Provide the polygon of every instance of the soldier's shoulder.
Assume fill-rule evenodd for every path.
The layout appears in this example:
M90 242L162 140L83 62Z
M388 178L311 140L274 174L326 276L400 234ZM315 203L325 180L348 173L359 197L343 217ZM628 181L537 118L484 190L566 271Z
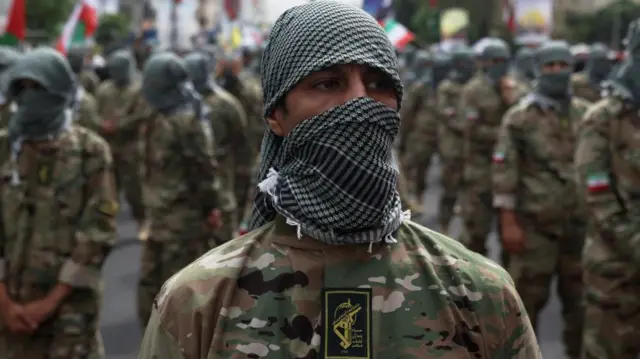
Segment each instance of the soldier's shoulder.
M79 139L85 153L90 156L105 158L111 158L111 151L109 146L107 142L101 136L90 129L82 126L74 125L72 128L72 132Z
M214 94L214 98L216 99L220 106L231 107L235 109L241 109L242 106L239 100L233 95L222 87L216 86Z
M579 73L575 73L571 76L571 80L572 84L576 85L578 84L582 85L583 84L588 84L589 82L588 76L583 72L577 72Z
M195 323L177 326L175 321L190 321L196 317L193 313L211 313L215 318L206 318L211 323L217 323L217 317L226 315L225 310L222 306L222 299L231 297L238 288L237 280L248 271L265 270L268 266L274 264L268 258L275 258L274 254L278 250L267 242L274 223L269 223L264 226L213 249L180 271L165 282L154 303L154 307L163 323L169 328L191 330ZM178 339L190 333L174 332L173 335ZM184 318L180 318L180 313L184 313Z
M599 122L608 121L620 115L625 109L625 105L624 101L614 97L607 96L595 103L590 105L587 109L585 114L583 118L583 122L588 123L595 123Z
M571 105L574 109L578 110L583 113L585 113L593 104L593 103L581 97L575 96L573 96L571 100Z
M100 93L100 94L113 91L115 90L115 86L112 80L107 80L102 82L98 85L97 92L95 93Z
M443 79L438 85L436 89L436 90L438 93L447 92L452 90L454 86L454 82L449 79Z

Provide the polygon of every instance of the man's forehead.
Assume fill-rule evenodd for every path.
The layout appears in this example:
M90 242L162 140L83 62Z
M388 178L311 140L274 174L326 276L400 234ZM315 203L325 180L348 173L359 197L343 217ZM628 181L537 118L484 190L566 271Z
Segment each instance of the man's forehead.
M380 69L366 64L335 64L321 69L310 74L309 77L319 74L331 73L338 74L343 74L355 72L360 72L366 74L371 74L371 73L388 75Z

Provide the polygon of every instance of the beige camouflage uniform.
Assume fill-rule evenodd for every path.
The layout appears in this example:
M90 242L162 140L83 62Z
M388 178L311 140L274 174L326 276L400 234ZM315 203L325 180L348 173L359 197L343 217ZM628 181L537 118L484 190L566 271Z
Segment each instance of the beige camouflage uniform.
M523 86L516 84L512 84L508 94L500 94L482 72L478 72L463 88L461 100L462 120L466 120L464 138L464 155L462 213L465 226L465 237L462 241L472 250L481 254L487 254L486 243L487 238L492 228L495 212L492 202L491 161L503 115L514 100L520 97L524 90ZM505 99L506 95L510 98Z
M131 207L133 216L139 226L144 226L147 216L142 197L141 181L139 176L140 160L138 156L138 140L141 129L141 121L148 116L150 111L141 96L139 83L133 83L125 88L119 88L113 81L109 80L101 84L97 94L98 112L101 118L101 125L100 133L110 144L113 154L117 188L119 193L123 192L127 201ZM107 122L112 122L114 127L110 130L105 126Z
M578 358L580 354L583 322L581 267L580 263L586 228L586 212L582 201L578 195L574 166L575 130L590 103L577 97L573 97L569 114L564 116L549 106L541 104L530 96L511 108L504 117L493 158L493 203L495 207L514 214L526 237L525 247L521 253L511 253L508 269L522 298L533 325L537 328L538 319L548 300L553 277L557 275L559 296L562 303L565 327L563 337L566 350L570 358Z
M10 102L0 106L0 130L2 129L6 129L8 128L11 117L17 108L15 103L14 102Z
M88 70L83 70L78 76L79 82L85 90L93 96L97 96L97 92L100 85L100 81L97 75L93 72Z
M16 166L23 180L17 185L11 184L12 162L8 161L9 145L5 131L0 136L0 153L3 181L0 187L2 194L2 228L0 232L0 254L4 254L0 260L0 279L6 286L10 300L22 304L42 299L60 282L73 287L71 293L62 301L54 315L29 336L8 333L6 326L0 323L0 359L105 359L99 329L103 284L100 273L106 257L115 240L115 217L117 207L112 170L112 161L108 145L95 134L80 127L72 127L70 131L64 133L54 142L24 143Z
M77 92L76 101L77 101L73 110L74 112L74 120L75 124L86 128L98 134L100 133L100 122L96 100L94 98L90 93L86 92L84 88L80 87Z
M217 176L217 165L213 149L213 139L207 123L196 118L194 112L189 109L170 116L156 114L145 124L144 133L140 142L142 173L145 205L150 209L151 229L149 239L144 243L138 295L138 309L142 326L146 325L150 317L153 301L167 279L194 260L218 244L213 237L213 232L207 222L210 212L223 203Z
M640 143L639 134L640 118L636 107L628 105L616 96L607 96L588 111L580 127L576 155L576 164L590 213L595 220L597 234L588 236L583 254L585 297L584 359L635 359L640 353L640 342L637 337L640 330L640 240L640 204L638 194L640 190Z
M439 152L442 163L441 185L444 190L440 199L438 223L442 232L447 233L454 211L462 183L462 177L464 165L464 143L465 119L459 115L461 110L460 103L463 85L445 78L439 85L437 91L437 110L441 119L438 136Z
M601 97L601 90L593 85L589 79L588 74L584 72L580 72L573 75L571 79L571 83L572 91L573 95L584 99L592 103L597 102Z

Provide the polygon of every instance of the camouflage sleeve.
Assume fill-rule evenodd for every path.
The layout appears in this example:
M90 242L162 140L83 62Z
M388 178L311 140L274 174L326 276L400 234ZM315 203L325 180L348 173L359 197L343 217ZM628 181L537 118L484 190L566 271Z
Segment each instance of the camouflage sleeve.
M517 201L516 194L517 186L520 179L519 169L520 163L520 153L522 153L520 133L522 133L518 127L516 119L518 115L517 111L511 109L505 116L500 127L498 135L498 140L492 158L493 205L497 208L508 210L514 210Z
M612 161L610 149L610 124L613 119L606 109L596 105L587 112L578 130L577 139L577 146L575 154L575 163L579 178L578 182L586 185L580 187L586 191L585 196L587 205L599 226L604 239L612 242L622 253L633 253L636 249L632 248L631 240L638 231L638 227L633 225L627 211L624 207L617 192L615 177L612 168Z
M138 359L185 359L178 342L166 329L160 318L158 311L154 308L151 316L146 328L139 352Z
M217 161L215 158L213 137L211 128L208 119L198 120L190 119L185 125L182 141L183 157L189 162L189 170L195 182L194 186L200 200L200 204L206 212L219 207L222 200L219 195L221 186L218 178L216 175L218 168Z
M99 116L104 116L105 112L105 107L107 103L108 91L109 82L105 82L100 85L96 91L95 97L96 103L96 109ZM103 120L105 119L100 119Z
M139 91L136 91L129 101L124 107L121 118L116 124L116 131L129 131L139 127L144 121L150 117L153 111L146 101L143 98Z
M88 138L84 156L83 165L88 182L84 189L85 205L76 228L74 249L59 273L59 281L75 287L86 287L97 288L101 277L102 266L116 238L115 217L118 211L113 172L111 154L107 144L94 134L84 133Z
M438 89L437 98L437 104L438 112L442 119L445 126L461 136L464 131L464 125L467 121L461 121L459 115L460 96L454 93L444 86L440 86Z
M79 125L89 129L98 133L100 127L100 123L98 114L97 109L97 105L96 101L91 94L87 93L86 92L77 110L78 122Z

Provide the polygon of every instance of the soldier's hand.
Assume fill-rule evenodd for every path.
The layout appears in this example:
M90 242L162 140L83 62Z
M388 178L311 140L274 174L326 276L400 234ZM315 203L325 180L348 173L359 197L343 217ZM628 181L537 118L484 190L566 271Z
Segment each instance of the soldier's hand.
M213 229L218 229L222 227L223 226L222 213L219 209L213 209L210 213L207 219L208 225Z
M57 306L55 302L51 300L45 299L40 299L27 304L24 307L26 314L32 322L36 323L39 325L51 316L55 310Z
M39 325L29 317L24 306L11 302L9 302L0 309L0 313L10 332L18 334L29 334L34 332Z
M504 249L511 253L518 253L522 252L525 248L526 242L526 235L524 231L520 225L515 221L501 221L501 236L503 244Z

